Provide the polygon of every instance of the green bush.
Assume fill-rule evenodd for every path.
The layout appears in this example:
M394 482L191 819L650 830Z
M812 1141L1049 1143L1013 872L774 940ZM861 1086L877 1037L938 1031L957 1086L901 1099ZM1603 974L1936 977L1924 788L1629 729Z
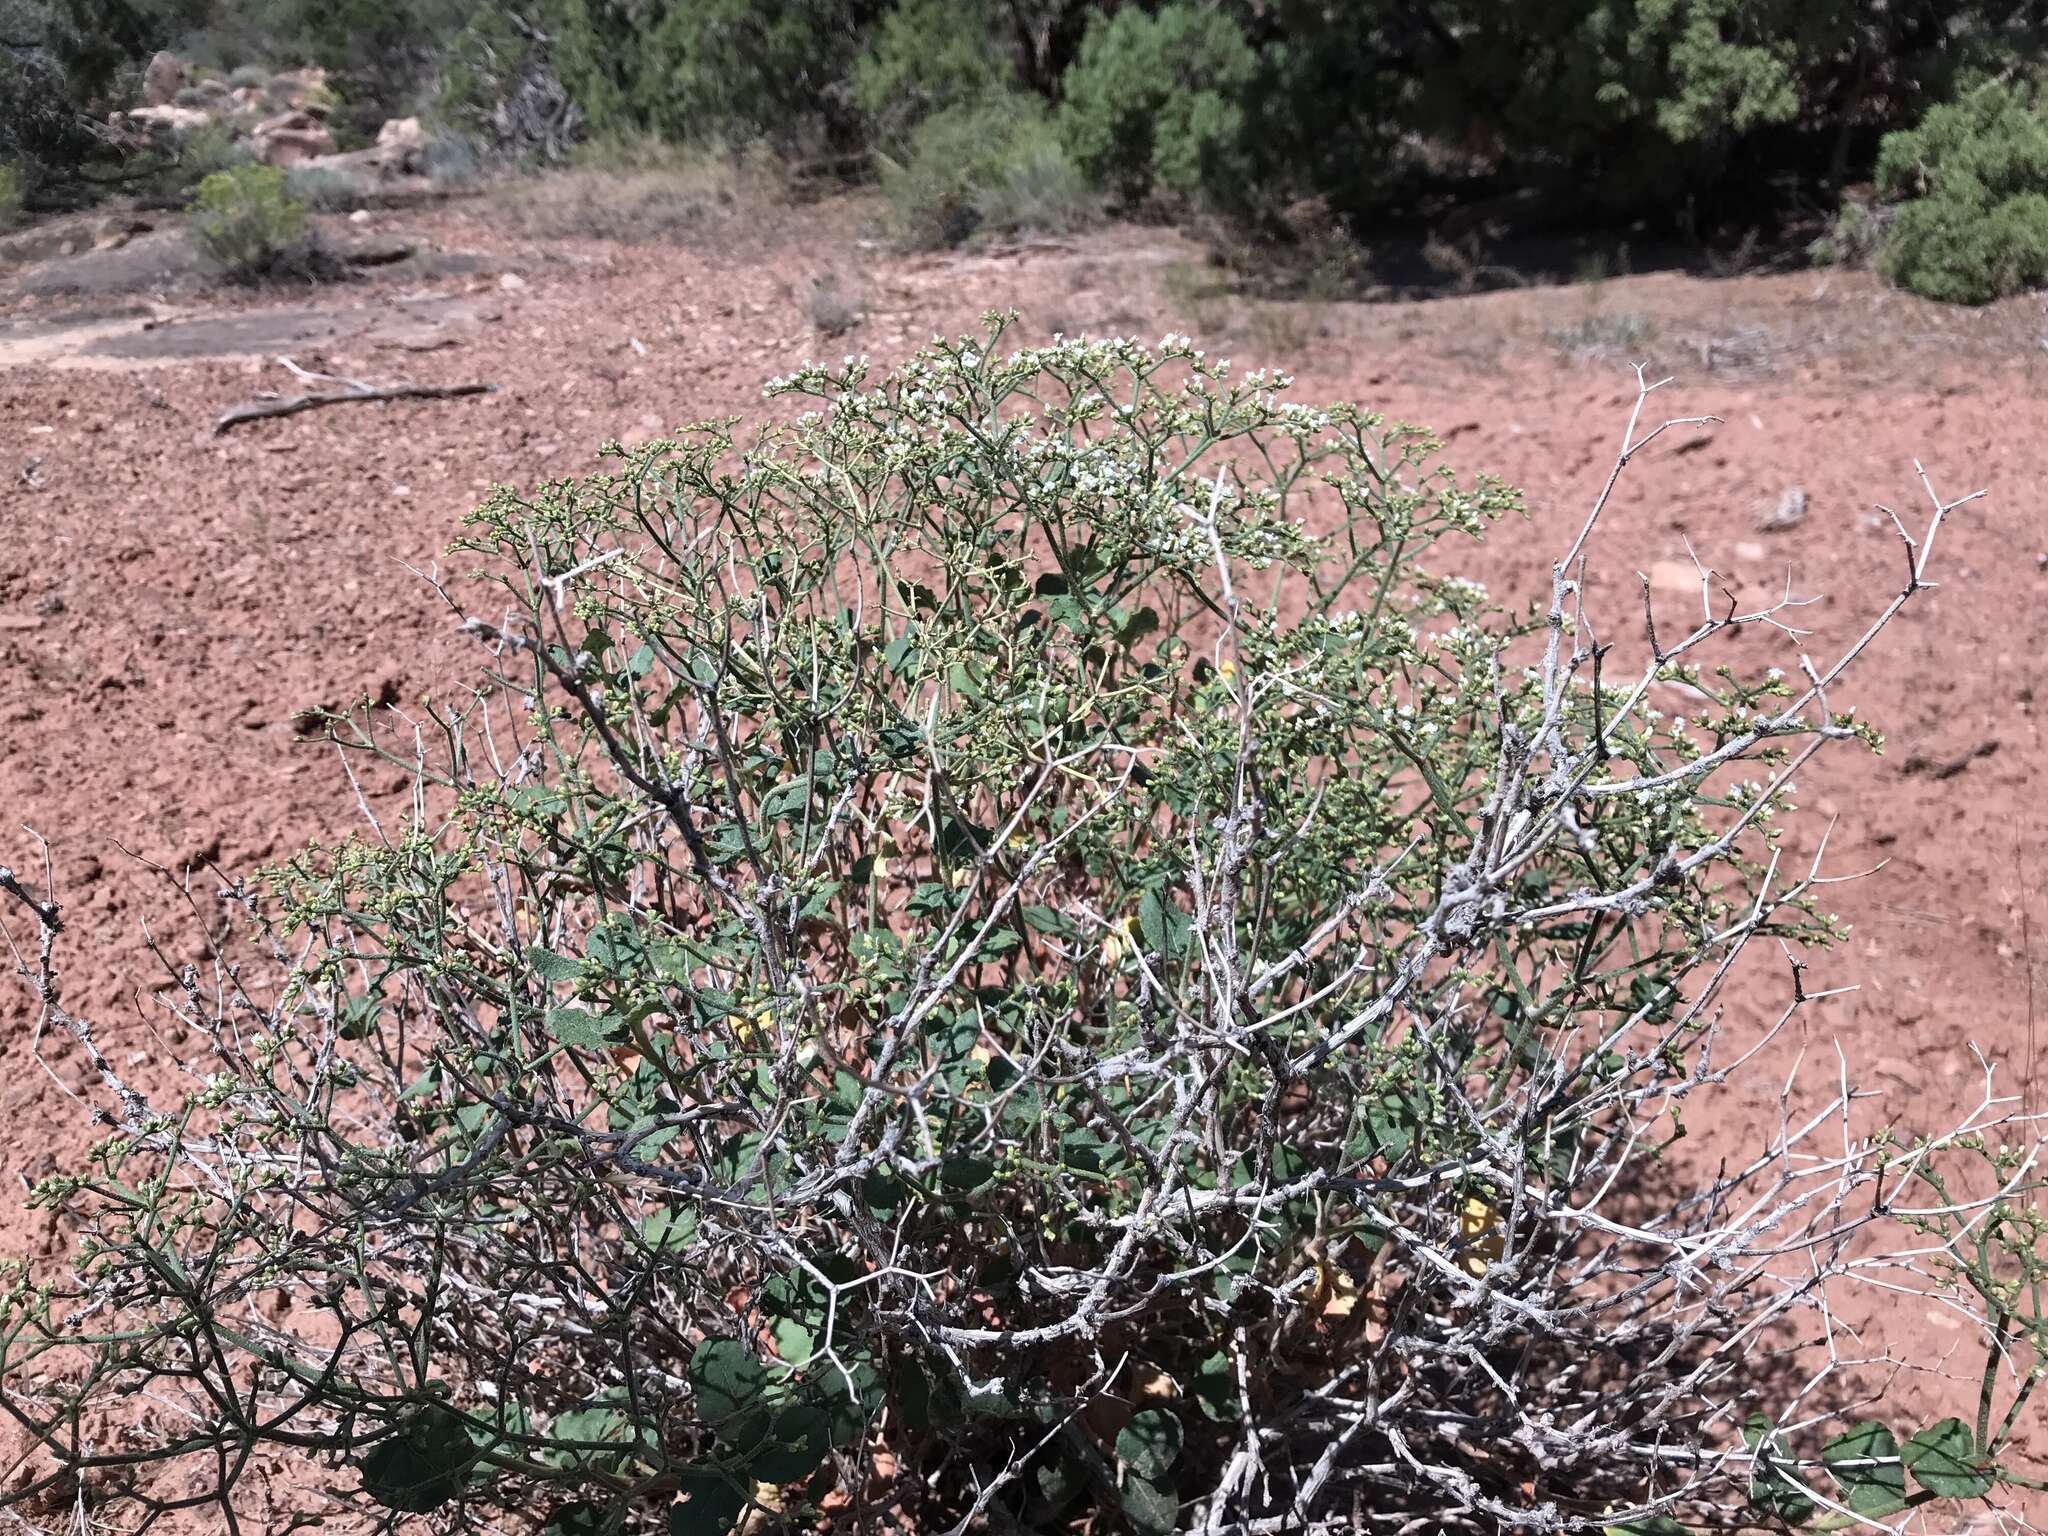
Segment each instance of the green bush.
M935 345L883 378L853 359L773 382L796 405L624 450L601 475L491 494L456 543L489 686L421 703L403 742L365 713L331 720L334 737L410 787L396 816L228 887L247 932L159 992L191 1044L158 1097L124 1078L117 1022L75 1019L47 975L60 919L5 870L0 897L46 931L25 967L46 1032L66 1037L110 1133L32 1192L72 1251L0 1270L0 1407L43 1443L0 1499L91 1486L101 1519L125 1501L220 1498L274 1446L322 1472L264 1483L265 1522L627 1536L765 1531L1649 1531L1804 1521L1822 1489L1866 1518L1991 1491L2024 1377L1995 1367L2041 1328L2031 1159L1990 1110L1955 1132L1865 1139L1830 1060L1818 1112L1764 1114L1757 1142L1692 1162L1664 1152L1731 1093L1729 1057L1795 1047L1798 971L1778 1019L1716 1050L1721 984L1747 943L1820 946L1835 932L1779 845L1789 775L1859 729L1812 685L1712 666L1721 644L1774 618L1730 613L1639 644L1595 644L1570 578L1594 525L1556 563L1549 614L1514 619L1452 571L1516 493L1449 473L1432 438L1353 407L1293 404L1280 375L1235 375L1178 336L1004 352L1001 331ZM1980 1424L1832 1423L1826 1359L1779 1355L1845 1277L1997 1316ZM1889 1263L1869 1242L1882 1213L1922 1228ZM1942 1182L1973 1145L1990 1194Z
M1880 149L1877 170L1880 191L1899 202L1884 236L1880 267L1894 281L1931 299L1976 304L2048 283L2048 119L2022 87L1993 83L1980 86L1960 101L1931 109L1915 128L1887 136Z
M299 165L285 169L285 191L288 198L310 210L324 212L348 212L365 205L376 193L377 185L373 176L321 166Z
M1009 235L1061 235L1075 232L1097 221L1101 201L1086 177L1076 168L1053 133L1045 132L1028 136L1010 146L1010 154L988 172L987 178L975 189L973 206L978 228Z
M287 274L304 267L308 238L307 208L288 193L286 172L276 167L250 164L209 175L200 183L190 206L189 234L202 255L232 281L249 282Z
M851 70L849 82L853 99L867 118L875 141L886 147L897 147L911 127L940 111L973 105L1019 88L1014 68L994 44L985 18L983 0L901 0L885 16Z
M1131 7L1092 21L1077 59L1065 76L1058 122L1062 141L1081 172L1125 199L1138 200L1156 188L1223 207L1241 205L1253 192L1254 163L1247 140L1246 100L1258 73L1258 57L1227 13L1175 2L1152 14Z
M24 179L19 170L11 165L0 162L0 232L12 228L20 219L25 193Z
M1067 160L1041 103L1021 94L1003 94L979 103L946 108L911 129L900 159L882 154L878 160L890 235L910 249L958 244L983 227L1013 233L1039 228L1052 232L1079 226L1093 209L1089 188Z
M553 65L599 135L645 132L682 144L738 144L762 139L790 149L830 136L845 114L835 106L862 39L868 6L857 0L680 0L638 8L608 6L592 0L561 0L551 55Z

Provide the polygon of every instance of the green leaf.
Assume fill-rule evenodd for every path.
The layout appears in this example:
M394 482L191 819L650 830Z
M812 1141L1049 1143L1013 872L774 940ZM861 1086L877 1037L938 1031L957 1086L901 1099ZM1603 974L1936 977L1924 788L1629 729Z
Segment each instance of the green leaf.
M1121 1492L1121 1505L1124 1513L1141 1536L1167 1536L1177 1529L1179 1507L1178 1495L1172 1485L1137 1476L1126 1479Z
M1155 1480L1161 1478L1178 1459L1182 1446L1182 1428L1177 1416L1164 1409L1149 1409L1135 1415L1116 1437L1117 1455L1141 1478Z
M1816 1508L1810 1492L1795 1472L1783 1464L1781 1444L1773 1420L1761 1413L1753 1413L1744 1421L1743 1438L1754 1454L1752 1474L1747 1493L1749 1506L1796 1524L1810 1517Z
M945 1160L940 1166L940 1180L949 1188L960 1193L970 1193L987 1185L994 1176L995 1164L987 1158L968 1155L958 1155Z
M832 1446L832 1424L827 1410L809 1405L798 1405L776 1414L765 1438L748 1461L747 1471L759 1481L781 1484L807 1477L820 1466Z
M462 1416L446 1406L432 1405L412 1417L405 1425L370 1449L360 1461L363 1490L384 1507L406 1513L423 1514L433 1512L455 1496L478 1453Z
M1141 894L1139 905L1139 922L1141 934L1150 952L1172 959L1177 958L1185 948L1191 920L1175 906L1162 898L1158 892L1148 889Z
M1688 1536L1687 1530L1670 1516L1657 1515L1623 1525L1603 1526L1603 1536Z
M677 1480L681 1500L669 1506L668 1536L727 1536L749 1505L748 1495L727 1475L712 1469L695 1469L683 1472Z
M699 1416L714 1427L764 1406L773 1391L774 1379L768 1367L748 1353L738 1340L714 1339L700 1345L691 1358L688 1374L697 1396Z
M1918 1432L1907 1441L1900 1454L1904 1466L1911 1469L1919 1484L1938 1497L1965 1499L1982 1497L1993 1487L1993 1479L1983 1470L1985 1458L1978 1451L1972 1433L1960 1418L1951 1417Z
M338 1034L344 1040L360 1040L368 1038L374 1033L377 1020L384 1006L384 997L374 993L366 996L348 998L341 1006L338 1016Z
M1057 1513L1075 1501L1086 1486L1086 1473L1072 1461L1061 1457L1055 1457L1042 1463L1035 1469L1034 1480L1038 1494L1050 1511Z
M1021 914L1026 925L1035 931L1073 940L1078 935L1078 928L1065 914L1054 908L1041 905L1026 905L1021 907Z
M534 972L550 982L574 981L579 977L581 969L578 961L539 945L527 945L524 953L528 964Z
M546 1030L558 1042L575 1048L601 1049L618 1042L623 1029L623 1021L612 1013L595 1013L582 1009L550 1006L545 1015Z
M1855 1514L1873 1518L1883 1517L1907 1508L1905 1473L1897 1440L1890 1429L1876 1421L1864 1421L1826 1443L1821 1458L1842 1491L1842 1502Z
M658 1252L678 1252L686 1249L695 1238L698 1219L695 1209L662 1207L653 1212L640 1224L640 1236L648 1246Z
M1219 1422L1234 1423L1240 1419L1243 1410L1238 1396L1236 1375L1227 1354L1220 1351L1202 1360L1191 1389L1193 1396L1206 1417Z

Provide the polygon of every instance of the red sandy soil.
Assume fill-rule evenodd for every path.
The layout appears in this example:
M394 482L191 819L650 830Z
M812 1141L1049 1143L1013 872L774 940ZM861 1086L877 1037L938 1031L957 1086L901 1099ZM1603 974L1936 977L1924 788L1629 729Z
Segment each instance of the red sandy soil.
M328 409L208 436L219 411L293 382L261 356L207 357L202 343L166 345L159 360L64 357L61 296L0 303L0 863L39 870L31 828L49 838L71 929L61 958L71 1003L98 1018L112 1057L170 1063L182 1047L156 1030L147 998L164 977L143 946L146 920L173 962L200 958L197 927L149 865L245 871L307 839L347 833L360 817L333 753L295 739L294 713L367 695L410 701L476 659L407 564L426 569L484 488L594 469L600 441L756 406L760 382L805 357L857 351L885 362L995 306L1021 309L1024 335L1184 331L1241 363L1294 366L1302 400L1352 399L1442 432L1460 469L1496 471L1527 490L1530 519L1502 528L1465 570L1516 603L1535 597L1610 466L1635 385L1622 354L1596 345L1623 316L1648 328L1631 347L1677 380L1655 398L1672 414L1722 416L1718 430L1670 432L1629 468L1596 552L1589 595L1615 631L1640 629L1636 574L1694 551L1747 600L1791 584L1823 598L1803 613L1816 659L1838 651L1900 584L1903 550L1873 502L1925 522L1916 456L1944 494L1991 493L1953 518L1934 561L1941 588L1910 605L1840 695L1889 734L1883 757L1838 750L1799 787L1810 816L1840 815L1831 865L1883 872L1837 890L1853 941L1816 964L1810 986L1861 985L1806 1014L1807 1037L1832 1066L1834 1041L1904 1125L1930 1129L1975 1093L1974 1044L2017 1094L2034 1072L2033 977L2048 849L2038 692L2048 637L2043 315L2029 300L1969 313L1920 304L1855 273L1700 278L1662 274L1395 305L1263 303L1219 293L1198 249L1165 230L1125 228L1007 252L901 258L862 242L857 204L766 215L720 241L657 245L525 241L476 205L405 216L405 227L478 259L468 274L389 277L342 289L187 301L239 319L241 342L341 376L497 384L483 398ZM12 1189L59 1166L93 1136L63 1088L82 1079L77 1052L47 1051L55 1075L30 1058L28 998L0 990L0 1179ZM827 266L867 309L851 334L827 341L811 329L804 296ZM1874 1335L1925 1355L1964 1343L1936 1317L1892 1310ZM58 1239L45 1217L0 1200L0 1252L33 1252ZM1976 1359L1957 1355L1956 1376L1914 1387L1945 1412L1974 1416ZM1765 1123L1775 1087L1731 1088L1720 1130ZM1756 519L1796 485L1810 509L1799 527L1762 533ZM1795 666L1786 644L1752 637L1737 647L1740 664ZM272 326L251 312L311 306L331 323ZM1675 622L1698 601L1660 586L1656 602ZM209 910L216 880L200 872L192 888ZM1740 1044L1762 1015L1728 1022Z

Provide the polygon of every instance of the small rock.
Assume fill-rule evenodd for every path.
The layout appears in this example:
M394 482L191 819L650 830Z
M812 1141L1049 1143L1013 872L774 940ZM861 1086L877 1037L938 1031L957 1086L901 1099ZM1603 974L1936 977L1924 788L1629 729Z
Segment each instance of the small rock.
M112 215L100 221L95 234L94 249L103 251L119 248L136 236L150 232L154 227L149 221L130 215Z
M186 77L185 67L176 56L168 52L160 51L151 58L144 71L142 85L143 105L153 107L170 105L184 85Z
M1803 487L1791 486L1784 491L1774 509L1759 516L1757 526L1760 531L1773 532L1791 529L1803 522L1807 514L1807 494Z
M380 146L389 148L412 149L420 147L425 142L420 118L414 117L385 120L379 131L375 142Z
M510 293L524 291L528 286L527 281L515 273L508 272L501 275L498 281L499 290Z
M359 227L368 225L371 221L371 214L366 208L358 208L350 213L348 217L351 224Z
M167 104L140 107L128 112L114 114L110 122L142 125L146 131L150 126L158 126L176 133L185 133L205 126L213 120L206 110Z
M1767 552L1763 545L1755 541L1740 541L1733 547L1736 558L1747 561L1754 561L1764 559Z
M290 110L265 120L252 129L251 140L256 158L264 164L287 168L333 153L335 146L330 132L314 115L303 110Z

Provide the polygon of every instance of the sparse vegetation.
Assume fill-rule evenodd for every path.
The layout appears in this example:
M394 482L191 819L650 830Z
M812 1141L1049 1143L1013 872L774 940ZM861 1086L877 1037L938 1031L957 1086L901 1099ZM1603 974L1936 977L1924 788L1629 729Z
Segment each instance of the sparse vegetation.
M1033 98L1013 93L937 112L910 130L902 158L881 157L881 184L887 207L887 230L894 241L913 249L957 244L984 227L1012 233L1035 228L1056 232L1076 227L1089 216L1094 198L1067 162L1044 108Z
M1556 349L1576 357L1611 357L1631 361L1641 360L1641 348L1654 337L1654 326L1642 314L1629 310L1612 310L1594 303L1575 324L1550 331L1548 339Z
M250 164L211 174L200 183L191 203L189 233L200 251L229 281L251 283L280 278L303 278L316 275L321 265L317 248L309 232L306 206L289 194L285 172L272 166Z
M11 229L20 220L24 196L23 178L17 168L0 162L0 231Z
M812 326L826 338L836 338L853 329L862 319L865 309L865 299L857 283L836 272L827 272L813 276L808 285L806 295L806 314Z
M778 161L764 152L685 148L643 138L606 141L588 147L570 168L506 182L493 194L495 212L518 228L541 236L606 239L624 242L681 239L719 233L735 216L763 216L786 200L786 188Z
M300 165L285 170L285 189L288 197L311 210L325 212L347 212L364 205L374 193L374 183L367 178L316 165Z
M1826 232L1812 242L1808 249L1809 258L1818 266L1867 267L1877 260L1882 250L1892 211L1889 207L1876 207L1861 201L1844 201Z

